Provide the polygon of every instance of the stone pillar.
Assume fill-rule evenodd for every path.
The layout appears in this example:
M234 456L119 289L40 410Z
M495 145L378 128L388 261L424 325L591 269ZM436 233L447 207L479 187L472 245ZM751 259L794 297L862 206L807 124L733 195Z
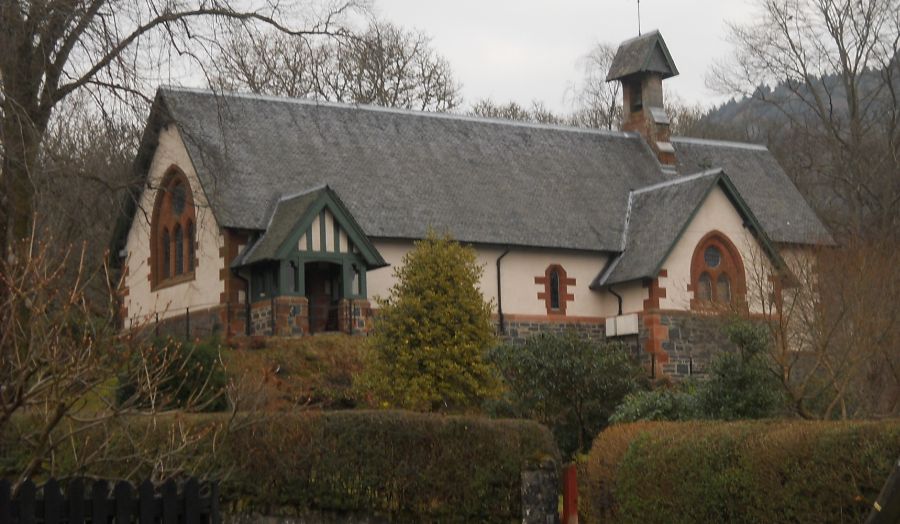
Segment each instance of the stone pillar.
M365 299L354 299L351 303L351 311L350 309L351 320L350 333L354 335L366 335L372 330L372 323L371 306L369 301Z
M309 333L309 309L307 297L303 296L288 295L275 298L276 308L276 316L275 320L276 330L276 335L281 336L290 336L305 335Z
M552 461L546 461L536 468L521 473L521 518L523 524L559 524L558 502L559 488L558 465Z
M251 335L260 336L268 336L272 335L272 301L269 299L264 299L251 304Z

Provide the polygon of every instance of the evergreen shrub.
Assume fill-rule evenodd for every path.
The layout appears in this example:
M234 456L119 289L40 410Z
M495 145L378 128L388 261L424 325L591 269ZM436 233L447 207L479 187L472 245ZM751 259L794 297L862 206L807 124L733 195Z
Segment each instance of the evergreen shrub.
M730 422L647 422L612 426L598 436L593 445L581 487L587 500L584 522L658 523L698 523L702 522L773 523L863 522L900 453L900 421L859 422L765 421Z

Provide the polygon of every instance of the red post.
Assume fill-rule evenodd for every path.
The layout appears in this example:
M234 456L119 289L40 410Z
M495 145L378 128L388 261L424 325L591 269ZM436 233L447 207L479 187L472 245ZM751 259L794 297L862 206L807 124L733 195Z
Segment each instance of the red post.
M577 469L575 464L570 464L563 467L562 471L563 505L561 520L561 524L578 524L578 494Z

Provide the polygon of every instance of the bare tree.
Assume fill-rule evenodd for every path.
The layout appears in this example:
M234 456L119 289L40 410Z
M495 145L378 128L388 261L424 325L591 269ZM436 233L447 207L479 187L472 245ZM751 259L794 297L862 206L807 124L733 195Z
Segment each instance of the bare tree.
M183 467L196 459L194 445L200 439L229 430L228 420L202 428L181 426L162 442L150 435L128 430L129 426L164 417L174 409L187 410L203 409L227 391L213 388L208 379L212 370L190 369L192 360L182 353L190 351L175 343L159 348L134 332L121 333L113 321L115 301L90 300L86 293L93 279L105 284L111 281L104 270L92 270L86 266L85 250L70 250L61 258L50 237L42 241L32 234L27 248L11 262L0 262L0 288L7 290L0 298L0 447L16 446L5 465L4 475L15 475L18 487L25 479L38 475L68 476L92 471L95 466L123 461L142 464L142 474L149 469L156 478L183 473ZM116 477L130 477L128 471L120 465ZM113 296L115 288L109 287L106 292ZM125 395L121 386L130 385Z
M895 269L900 260L900 256L892 246L872 245L863 240L855 240L852 245L839 248L801 249L786 251L784 258L787 266L780 275L773 274L764 254L756 250L750 254L751 277L748 283L749 301L760 307L772 337L771 361L795 412L804 418L841 419L877 416L896 416L900 411L900 355L896 350L900 337L900 307L893 298L900 290L900 275Z
M567 123L566 118L554 113L540 101L533 101L530 107L525 107L515 102L510 102L500 105L489 99L482 99L473 105L470 111L471 115L489 118L510 120L543 124L557 125Z
M449 63L431 48L429 37L420 32L408 31L387 22L373 21L365 31L343 40L320 41L304 36L271 31L260 34L242 33L231 39L214 58L213 65L217 70L212 80L213 87L228 90L247 90L258 93L404 108L433 111L449 111L460 105L459 85L454 79Z
M0 183L0 206L3 210L1 259L11 253L13 244L27 237L32 218L35 188L32 177L50 122L58 105L74 93L85 90L97 97L108 96L100 104L141 96L143 81L158 78L160 68L174 56L197 56L213 45L225 21L252 30L265 26L296 35L329 35L342 32L335 24L339 16L355 6L352 0L326 8L322 20L306 27L295 27L279 2L248 0L239 4L223 0L151 0L135 3L106 0L8 0L0 3L0 113Z
M573 87L574 97L574 109L571 119L573 124L582 127L613 130L620 128L622 121L621 85L619 81L607 82L606 77L616 53L616 47L607 43L600 43L586 55L582 58L581 62L583 75L579 83Z
M736 51L734 59L716 68L710 78L711 85L724 92L746 96L776 110L783 122L782 138L790 137L789 151L782 151L797 160L791 167L808 172L794 178L811 180L828 193L818 195L821 210L826 212L832 226L845 233L881 235L896 231L900 221L900 149L900 69L898 47L900 40L900 0L759 0L760 14L752 24L731 26Z

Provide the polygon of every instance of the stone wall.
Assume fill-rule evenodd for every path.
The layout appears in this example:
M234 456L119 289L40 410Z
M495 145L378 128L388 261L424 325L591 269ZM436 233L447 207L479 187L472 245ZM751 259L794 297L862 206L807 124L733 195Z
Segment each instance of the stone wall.
M710 362L719 351L735 349L724 330L728 319L719 316L672 312L659 312L642 316L639 339L646 352L655 362L650 363L656 376L665 375L675 379L693 376L705 376Z
M225 336L225 306L213 306L213 307L196 310L185 310L184 314L169 317L158 321L152 320L142 327L144 331L152 331L156 337L170 337L181 340L213 337L214 336Z
M499 323L497 327L499 336L504 342L523 343L531 337L542 334L559 334L567 332L573 332L591 339L601 341L605 340L605 322L560 322L533 320L520 320L514 319L505 321L505 329L503 333L499 333Z

